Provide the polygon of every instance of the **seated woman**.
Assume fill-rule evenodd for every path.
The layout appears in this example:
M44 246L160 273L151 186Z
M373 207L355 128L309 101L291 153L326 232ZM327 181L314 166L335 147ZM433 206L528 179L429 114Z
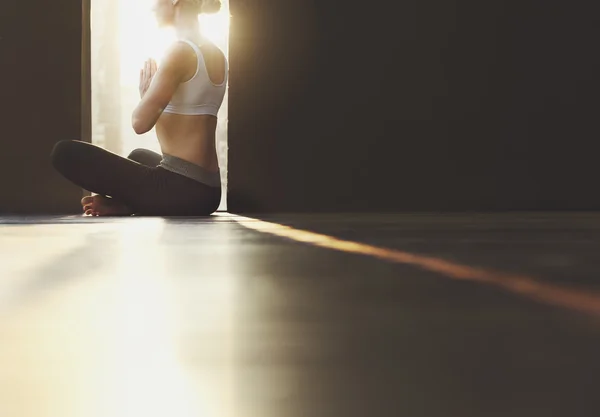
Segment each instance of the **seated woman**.
M132 116L132 124L136 134L143 134L155 127L162 155L143 149L134 150L127 159L93 145L79 141L63 141L57 144L52 153L53 166L67 179L96 195L82 199L84 214L95 215L202 216L211 214L218 208L221 197L220 175L215 142L218 112L223 101L228 77L228 63L222 51L201 36L198 17L199 13L214 13L220 10L220 0L155 0L154 10L159 24L174 26L178 40L170 48L160 66L151 60L147 61L140 73L140 101Z

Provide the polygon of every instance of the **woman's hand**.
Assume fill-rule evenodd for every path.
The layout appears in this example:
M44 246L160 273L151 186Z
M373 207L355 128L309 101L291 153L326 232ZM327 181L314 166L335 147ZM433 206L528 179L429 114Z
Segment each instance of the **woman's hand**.
M140 98L143 98L150 85L153 78L156 73L157 69L157 65L154 59L149 58L144 64L144 67L140 71L140 77L139 88Z

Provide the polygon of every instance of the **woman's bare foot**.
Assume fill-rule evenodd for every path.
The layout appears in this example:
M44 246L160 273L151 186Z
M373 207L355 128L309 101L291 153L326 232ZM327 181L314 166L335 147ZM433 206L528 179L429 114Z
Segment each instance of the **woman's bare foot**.
M133 214L132 210L123 204L110 198L100 195L93 195L95 196L84 197L81 201L85 215L99 216L125 216Z

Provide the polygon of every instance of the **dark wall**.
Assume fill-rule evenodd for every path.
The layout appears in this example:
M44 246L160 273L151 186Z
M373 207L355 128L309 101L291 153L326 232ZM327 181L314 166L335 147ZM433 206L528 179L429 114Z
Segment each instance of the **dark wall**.
M230 58L229 205L232 212L309 211L600 209L600 194L597 190L600 124L597 120L600 93L598 41L600 34L595 2L534 1L414 0L399 2L344 2L300 0L231 0L232 21Z
M25 1L0 1L0 92L1 102L0 121L2 144L0 155L0 214L15 213L28 213L37 214L78 212L82 190L70 184L53 171L49 161L49 155L54 144L62 139L80 139L82 135L82 98L81 81L82 57L81 53L82 37L82 5L80 0L29 0Z
M230 144L229 205L233 212L286 211L580 209L600 209L600 195L596 191L599 126L595 118L598 113L600 55L596 53L599 30L593 1L570 3L552 0L541 3L530 0L488 2L439 0L359 3L300 0L231 0L232 19L229 140ZM0 153L0 213L33 213L78 212L81 190L54 173L47 158L52 147L58 140L85 138L90 123L82 121L82 72L82 29L81 2L73 0L0 2L0 84L3 149Z

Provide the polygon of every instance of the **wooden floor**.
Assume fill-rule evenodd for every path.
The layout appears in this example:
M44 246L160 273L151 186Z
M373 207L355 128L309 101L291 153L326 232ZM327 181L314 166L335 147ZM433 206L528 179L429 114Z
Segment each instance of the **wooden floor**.
M546 214L516 214L498 215L279 215L254 220L223 214L208 219L0 217L0 417L413 417L510 417L600 417L600 213Z

